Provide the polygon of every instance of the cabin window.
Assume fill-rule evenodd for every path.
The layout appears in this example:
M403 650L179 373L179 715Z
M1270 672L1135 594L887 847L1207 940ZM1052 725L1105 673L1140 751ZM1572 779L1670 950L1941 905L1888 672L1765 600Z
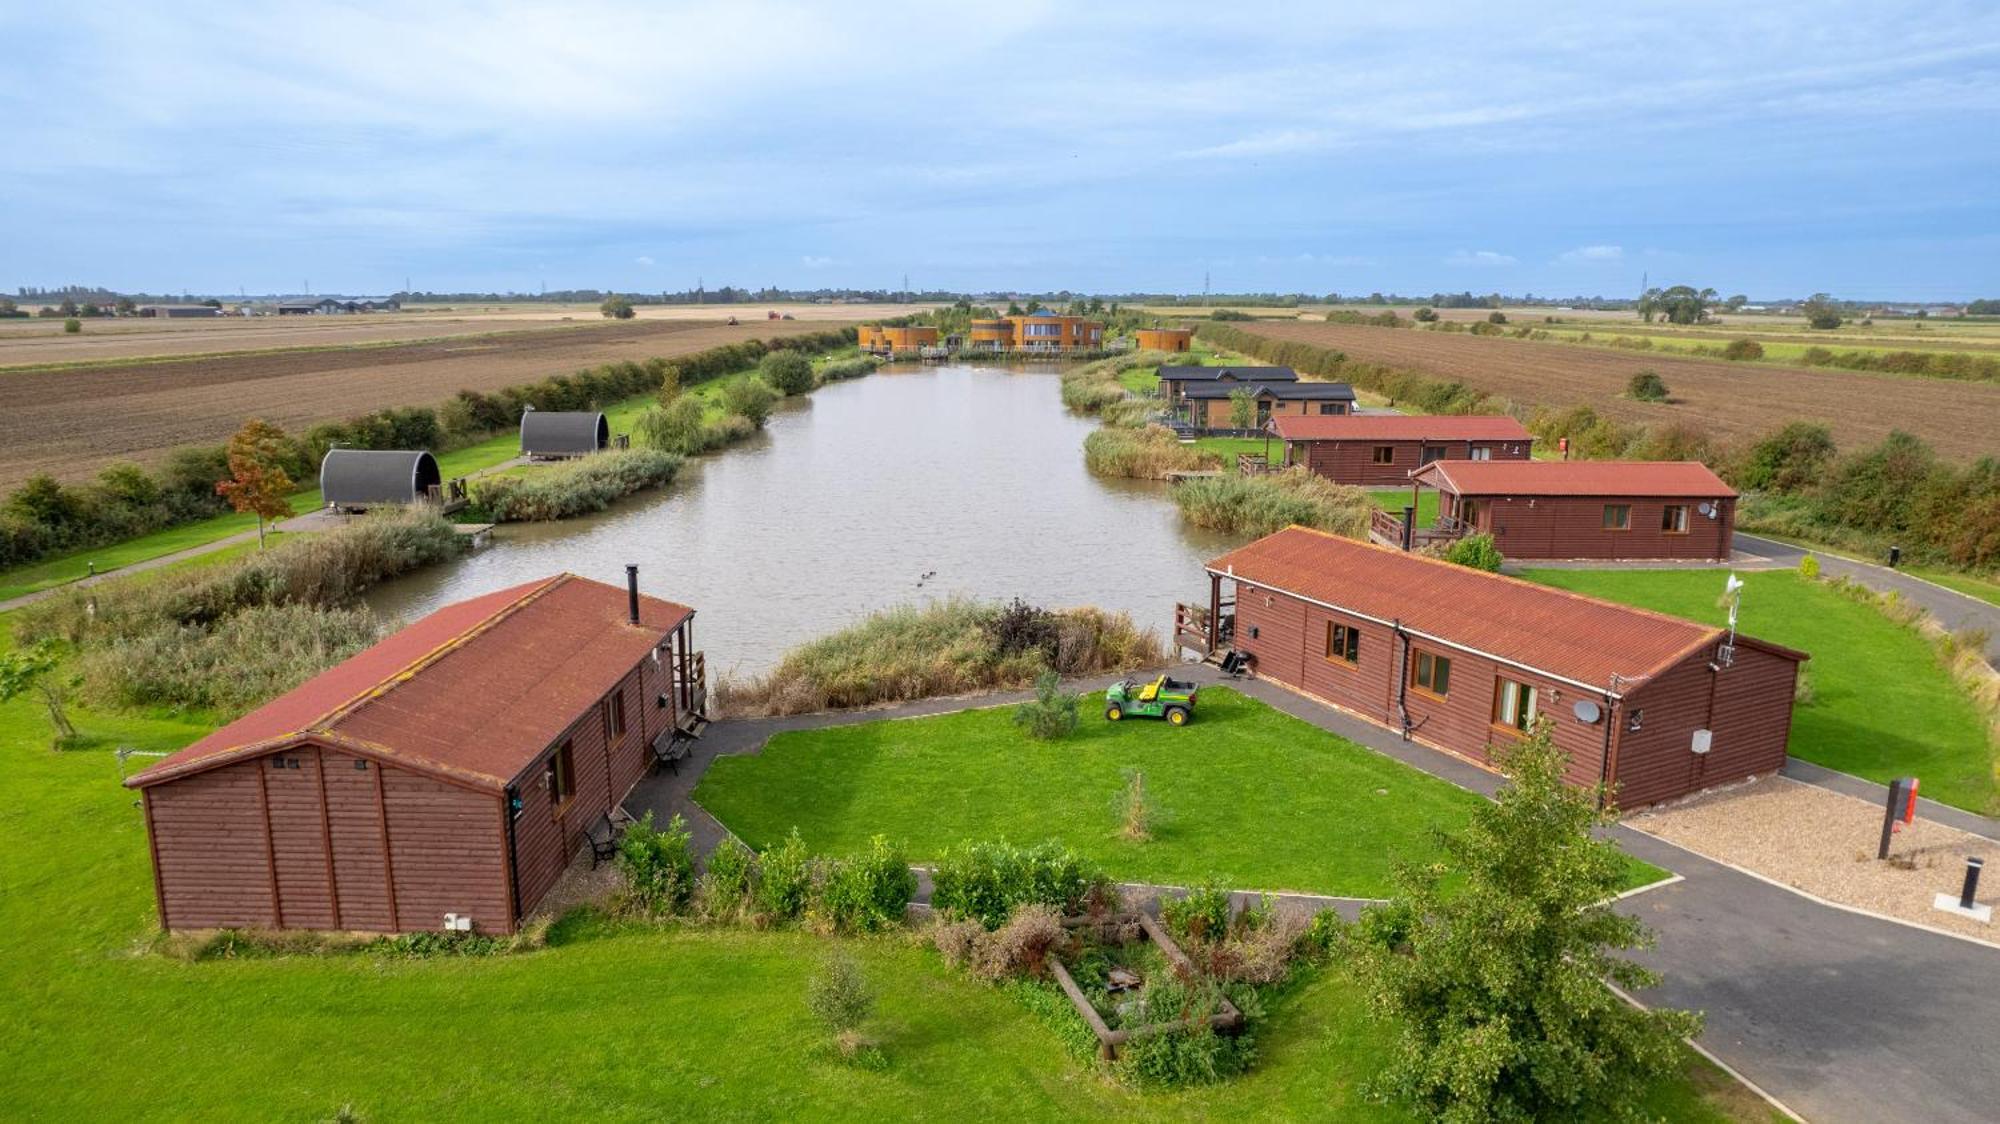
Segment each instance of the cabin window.
M1603 507L1602 528L1608 531L1626 531L1630 529L1630 520L1631 510L1629 504L1608 504Z
M1683 504L1674 504L1663 507L1661 529L1665 534L1688 534L1688 507Z
M1337 415L1342 413L1342 409L1341 404L1332 402L1319 403L1318 413L1322 415Z
M1538 715L1538 693L1536 687L1501 677L1497 682L1494 716L1494 723L1524 733L1531 730Z
M1469 449L1469 459L1473 461L1490 461L1492 457L1492 448L1487 446L1474 446Z
M620 687L602 702L604 724L608 741L615 745L621 740L625 732L625 720L623 691Z
M1326 657L1329 661L1344 661L1350 665L1358 664L1358 653L1360 638L1359 630L1352 626L1331 621L1327 622Z
M1423 447L1421 451L1420 464L1428 464L1443 458L1446 451L1441 447Z
M1451 666L1451 660L1447 657L1420 650L1416 652L1412 675L1412 685L1440 697L1448 694Z
M551 758L549 774L549 785L552 803L558 812L568 805L575 796L575 781L573 765L572 743L565 741Z
M1372 459L1374 464L1390 464L1394 462L1394 446L1374 446Z

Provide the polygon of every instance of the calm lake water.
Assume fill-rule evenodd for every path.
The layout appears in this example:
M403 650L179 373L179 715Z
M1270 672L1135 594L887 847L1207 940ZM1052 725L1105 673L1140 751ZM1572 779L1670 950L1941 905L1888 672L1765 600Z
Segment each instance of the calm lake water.
M489 546L462 561L386 585L369 598L379 611L409 619L452 601L566 570L617 585L635 561L644 591L696 607L695 637L716 671L762 672L790 648L887 606L961 595L984 599L1022 598L1051 608L1088 604L1123 611L1168 636L1176 599L1206 599L1202 562L1236 545L1234 539L1184 526L1163 484L1093 478L1083 467L1080 443L1095 423L1063 409L1055 371L953 366L892 368L782 404L763 436L689 464L671 488L628 500L607 513L557 523L502 526Z

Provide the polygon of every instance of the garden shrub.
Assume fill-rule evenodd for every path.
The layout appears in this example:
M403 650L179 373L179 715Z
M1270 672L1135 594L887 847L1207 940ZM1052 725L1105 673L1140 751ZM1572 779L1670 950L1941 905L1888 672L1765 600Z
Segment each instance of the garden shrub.
M1764 357L1764 349L1758 341L1748 338L1734 339L1722 349L1721 355L1724 359L1738 361L1758 360Z
M1160 1088L1180 1088L1218 1083L1246 1073L1256 1058L1254 1035L1247 1030L1231 1035L1219 1034L1205 1020L1219 1009L1225 990L1211 981L1159 980L1140 990L1136 1008L1125 1017L1127 1024L1178 1023L1173 1029L1124 1044L1113 1069L1136 1085ZM1261 1014L1252 992L1244 991L1238 1006L1248 1003ZM1234 1003L1239 996L1233 992L1227 996ZM1252 1012L1244 1011L1247 1022Z
M1078 723L1079 693L1062 689L1059 673L1051 670L1042 673L1037 679L1035 689L1036 697L1017 706L1013 715L1013 721L1035 739L1046 741L1060 740L1075 731Z
M828 866L813 911L826 926L840 932L874 932L900 925L917 890L917 878L904 854L880 835L873 836L868 850L859 855L836 860Z
M1488 572L1499 572L1504 560L1491 534L1479 533L1465 536L1449 544L1444 550L1442 556L1446 561L1459 565Z
M758 860L759 874L754 893L754 900L760 919L769 924L801 918L811 900L815 865L796 827L783 842L764 849Z
M1213 942L1222 939L1228 933L1233 915L1231 891L1211 882L1191 890L1182 897L1163 900L1161 906L1161 919L1177 939L1194 943Z
M806 991L806 1006L815 1019L832 1034L844 1055L852 1056L867 1044L858 1031L874 1009L874 996L857 962L844 951L834 950L808 980Z
M472 482L471 499L494 523L552 521L603 510L618 499L645 489L663 486L674 479L683 463L678 455L656 449L612 449L557 466L529 470L528 474L491 476Z
M699 879L697 893L701 914L713 921L740 921L749 915L753 906L758 883L758 856L732 835L722 840L708 858L705 871Z
M797 351L785 350L768 353L759 364L759 376L773 389L786 397L808 393L815 385L815 376L811 362L806 356Z
M692 900L696 884L689 832L684 818L676 813L664 830L655 830L650 810L639 821L628 826L620 839L616 865L626 882L626 901L638 911L651 917L671 917L683 913Z
M940 858L934 870L932 904L942 915L975 919L990 930L999 926L1019 904L1038 903L1067 914L1078 912L1109 894L1110 880L1095 864L1053 840L1025 849L1002 842L967 843L951 849Z
M1648 368L1635 373L1628 382L1627 389L1628 396L1639 401L1663 402L1668 399L1668 389L1658 372Z
M1808 581L1815 581L1820 577L1821 567L1818 560L1812 553L1807 553L1800 558L1797 569L1801 577Z
M746 418L754 429L763 429L780 394L759 376L749 376L733 381L724 387L721 396L726 412Z

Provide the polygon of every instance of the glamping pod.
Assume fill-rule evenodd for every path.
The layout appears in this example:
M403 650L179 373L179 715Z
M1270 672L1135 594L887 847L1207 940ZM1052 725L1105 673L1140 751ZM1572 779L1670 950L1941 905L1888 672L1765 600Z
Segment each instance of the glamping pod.
M332 449L323 456L319 477L323 502L329 507L353 511L386 505L406 505L430 498L443 483L439 466L429 451Z
M531 408L522 414L520 454L528 457L552 458L585 456L610 446L610 428L604 414L593 411L536 411Z

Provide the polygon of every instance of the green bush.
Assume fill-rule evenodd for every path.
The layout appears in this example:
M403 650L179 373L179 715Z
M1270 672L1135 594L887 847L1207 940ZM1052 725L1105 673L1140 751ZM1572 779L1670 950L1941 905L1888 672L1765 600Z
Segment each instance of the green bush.
M754 895L757 911L768 923L798 919L804 915L812 896L815 864L798 832L795 828L783 842L765 849L758 858L759 876Z
M858 965L852 957L841 951L830 952L820 968L808 979L806 1005L813 1016L833 1035L853 1034L873 1011L874 997Z
M808 393L815 386L815 374L810 360L798 351L785 350L768 353L759 364L759 376L772 388L786 397Z
M655 830L650 810L639 821L628 826L619 841L616 865L625 881L627 902L638 911L651 917L671 917L683 913L692 900L696 885L694 863L686 821L677 813L663 830Z
M753 908L758 883L759 867L758 856L732 835L723 839L709 857L704 872L699 880L697 892L702 914L713 920L734 921L743 919Z
M693 397L679 397L665 405L650 408L635 421L635 432L642 444L653 449L681 456L693 455L707 450L704 426L706 411L700 399Z
M1094 863L1052 840L1024 850L1003 842L967 843L946 851L934 868L932 906L942 914L976 920L990 930L1003 923L1016 906L1029 903L1045 905L1064 913L1077 913L1110 892L1110 880Z
M73 317L65 319L62 331L67 334L79 334L82 330L82 324L80 319Z
M1196 944L1218 942L1228 934L1234 914L1230 890L1212 882L1191 889L1184 897L1166 898L1161 903L1161 918L1171 933L1179 940Z
M729 383L723 390L721 396L726 412L746 418L755 429L762 429L781 395L759 376L749 376Z
M605 299L600 306L601 313L605 318L626 319L632 319L635 315L635 310L631 301L623 296L613 295Z
M1249 321L1255 318L1251 315L1238 310L1225 308L1216 308L1210 314L1210 319L1214 321Z
M1428 305L1414 310L1413 319L1419 322L1428 323L1437 321L1439 317L1437 312Z
M868 850L860 855L839 859L829 865L813 911L817 918L833 930L843 932L874 932L901 925L917 888L917 879L904 854L879 835L872 838Z
M1441 557L1455 564L1489 572L1499 572L1504 560L1496 545L1492 534L1480 533L1466 536L1455 541L1445 548Z
M1764 358L1764 349L1758 341L1748 338L1739 338L1732 341L1723 348L1721 354L1724 359L1736 361L1758 360Z
M678 454L642 448L605 451L555 467L532 469L525 475L496 475L473 481L470 499L496 523L555 521L607 508L613 501L636 492L665 485L676 477L682 462Z
M1508 323L1508 319L1504 313L1497 310L1489 313L1487 317L1487 322L1496 325L1504 325Z
M1177 1024L1171 1030L1132 1041L1121 1047L1115 1067L1119 1074L1137 1085L1156 1088L1180 1088L1219 1083L1247 1072L1256 1059L1255 1036L1246 1030L1233 1035L1220 1034L1205 1020L1221 1009L1222 987L1209 980L1185 981L1156 980L1141 990L1135 1007L1122 1020L1130 1026L1164 1022ZM1246 990L1230 997L1255 1008L1254 994Z
M1365 538L1373 505L1362 489L1340 485L1297 466L1284 471L1254 476L1232 475L1191 479L1174 487L1173 496L1184 518L1197 525L1233 534L1262 536L1295 524L1312 527L1355 538Z
M819 369L819 380L824 383L854 379L873 373L880 365L882 361L877 357L864 355L858 357L830 362Z
M1628 382L1627 391L1628 396L1639 401L1660 402L1666 401L1669 393L1666 385L1658 372L1651 369L1643 369L1633 375Z
M1079 693L1062 690L1059 675L1052 670L1043 672L1036 680L1035 699L1018 704L1012 719L1032 737L1045 741L1059 740L1074 732L1078 723Z

